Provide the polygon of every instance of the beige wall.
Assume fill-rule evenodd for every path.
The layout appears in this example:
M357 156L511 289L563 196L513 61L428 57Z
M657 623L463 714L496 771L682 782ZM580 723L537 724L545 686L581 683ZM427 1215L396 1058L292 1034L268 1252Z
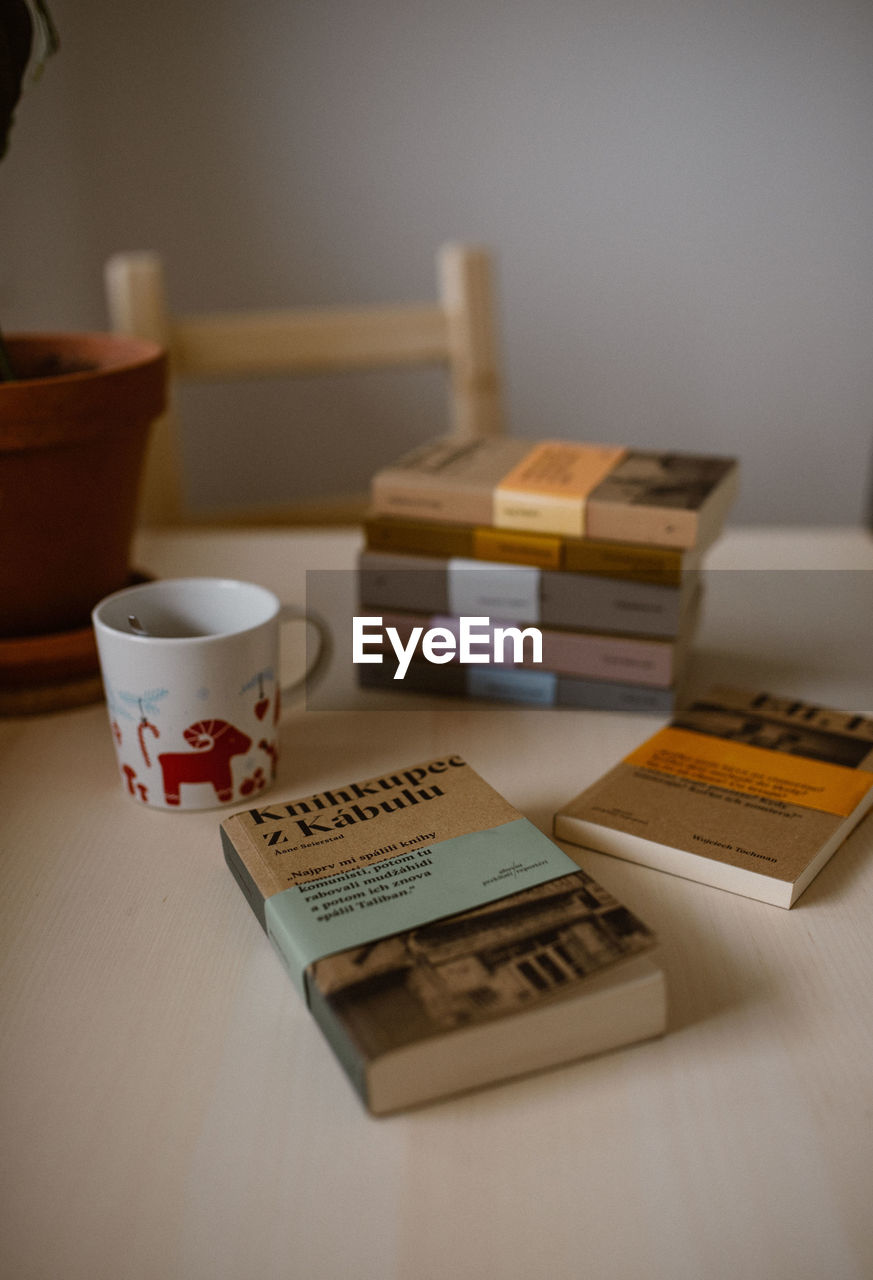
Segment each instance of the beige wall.
M208 307L418 297L433 289L433 249L449 237L486 241L498 252L510 423L514 433L622 440L637 446L739 452L745 464L744 494L735 518L753 522L850 522L862 515L873 436L873 7L865 0L356 0L138 0L134 2L51 0L64 48L20 106L11 153L0 169L0 318L9 329L104 326L100 271L105 256L119 248L159 248L167 257L177 306ZM328 471L350 481L412 440L440 430L442 405L438 375L402 375L188 396L183 401L196 495L207 502L235 490L245 500L315 493Z

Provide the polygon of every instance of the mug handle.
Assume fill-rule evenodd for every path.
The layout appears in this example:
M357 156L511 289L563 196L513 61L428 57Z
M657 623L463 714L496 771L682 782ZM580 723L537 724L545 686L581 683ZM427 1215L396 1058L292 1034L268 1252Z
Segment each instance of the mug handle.
M318 647L312 660L303 674L295 681L289 685L281 686L281 695L283 703L309 681L316 681L322 678L329 664L333 651L333 645L330 629L327 623L320 615L306 611L295 605L283 604L280 609L278 619L280 623L291 621L302 621L316 630L318 637Z

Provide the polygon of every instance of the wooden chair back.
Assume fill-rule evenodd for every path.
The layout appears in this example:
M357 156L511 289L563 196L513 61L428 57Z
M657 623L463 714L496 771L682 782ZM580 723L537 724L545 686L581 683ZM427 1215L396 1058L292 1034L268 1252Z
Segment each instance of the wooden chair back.
M242 378L441 365L447 370L449 409L446 431L463 439L500 434L503 430L497 335L490 254L485 249L454 243L443 245L437 253L437 298L431 302L185 315L170 313L162 259L153 251L116 253L106 264L105 282L110 324L113 331L151 338L168 347L172 381ZM186 504L176 418L172 409L153 430L144 477L139 518L146 524L179 524L214 521L215 516L193 515ZM220 522L242 523L271 521L318 522L359 518L366 500L362 496L265 510L221 512Z

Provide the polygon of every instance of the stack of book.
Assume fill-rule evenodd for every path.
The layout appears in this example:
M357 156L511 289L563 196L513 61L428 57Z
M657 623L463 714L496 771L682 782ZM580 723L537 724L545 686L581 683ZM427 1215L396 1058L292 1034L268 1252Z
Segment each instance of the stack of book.
M442 653L432 644L427 658L417 650L402 673L386 646L383 662L371 658L357 668L361 684L533 704L671 714L700 612L700 556L719 535L737 490L738 466L734 458L673 453L642 452L618 446L500 438L462 442L444 438L413 451L373 476L365 546L358 561L360 611L393 629L404 647L433 630L443 638ZM478 619L477 646L462 653L460 619ZM542 637L538 653L533 631Z

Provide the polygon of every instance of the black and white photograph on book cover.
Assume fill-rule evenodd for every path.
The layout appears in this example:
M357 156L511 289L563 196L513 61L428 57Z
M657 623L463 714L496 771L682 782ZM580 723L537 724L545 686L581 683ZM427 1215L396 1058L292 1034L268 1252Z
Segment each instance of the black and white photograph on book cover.
M440 920L314 962L311 979L372 1056L426 1036L510 1013L550 995L559 996L563 990L626 957L651 948L655 939L647 926L582 870L481 908Z
M629 451L590 496L595 500L621 502L637 505L697 510L715 487L725 479L736 464L735 459L672 453Z
M873 718L858 714L823 710L816 705L763 693L750 696L715 689L713 696L701 698L683 707L673 718L674 726L736 742L850 768L858 768L873 752Z

